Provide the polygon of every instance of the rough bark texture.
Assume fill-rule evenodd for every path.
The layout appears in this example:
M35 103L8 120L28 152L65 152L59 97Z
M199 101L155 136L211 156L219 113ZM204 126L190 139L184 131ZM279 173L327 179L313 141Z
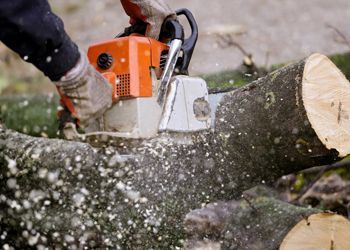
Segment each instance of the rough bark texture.
M309 122L303 105L302 94L302 78L305 62L301 61L273 72L265 77L226 95L217 112L215 147L217 158L226 163L224 167L238 171L233 174L226 170L216 166L217 171L222 173L223 183L237 183L237 178L246 180L239 183L244 190L249 187L243 185L257 179L269 181L283 175L287 171L295 172L308 167L326 163L335 159L338 152L326 149L316 135Z
M256 250L266 249L271 250L278 249L281 243L290 230L300 221L304 219L306 221L309 215L321 212L321 210L298 207L278 200L269 194L265 195L250 197L245 200L225 202L220 202L209 204L204 208L194 210L187 214L184 222L188 236L187 249L193 249L201 243L210 240L210 242L221 242L221 249L235 249L239 250L243 249Z
M222 199L231 199L239 196L242 191L261 182L271 182L282 175L317 165L331 163L336 159L334 152L326 149L319 140L308 122L300 95L304 60L273 73L227 95L222 101L217 113L216 130L187 136L179 135L165 135L149 141L127 141L98 149L82 143L31 137L1 128L0 133L0 182L0 205L1 231L8 232L5 240L18 248L39 244L55 246L97 246L101 248L108 246L124 249L166 249L183 245L184 233L182 224L185 214L205 203Z

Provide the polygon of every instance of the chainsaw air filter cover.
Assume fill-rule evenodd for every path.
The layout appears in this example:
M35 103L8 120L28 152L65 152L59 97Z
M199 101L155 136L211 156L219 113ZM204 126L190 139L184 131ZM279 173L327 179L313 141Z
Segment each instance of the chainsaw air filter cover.
M112 86L116 96L121 97L152 97L152 85L151 68L160 69L161 55L165 53L169 48L167 45L156 40L138 35L131 35L131 36L113 39L100 43L92 45L88 51L88 57L91 64L108 79Z

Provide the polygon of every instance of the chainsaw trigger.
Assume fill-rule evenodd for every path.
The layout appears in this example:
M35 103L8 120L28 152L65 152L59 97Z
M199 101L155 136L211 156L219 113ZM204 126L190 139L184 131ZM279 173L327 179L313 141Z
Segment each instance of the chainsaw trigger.
M62 131L63 135L66 140L77 140L79 137L79 133L77 131L76 124L71 122L67 123L66 123L61 131Z

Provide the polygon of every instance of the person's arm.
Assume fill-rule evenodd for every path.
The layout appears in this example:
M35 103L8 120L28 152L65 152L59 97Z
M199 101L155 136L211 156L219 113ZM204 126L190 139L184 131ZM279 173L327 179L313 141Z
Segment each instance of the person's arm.
M64 105L74 117L80 121L79 125L87 131L104 129L98 125L104 124L99 122L104 113L112 104L112 90L110 85L89 63L86 54L79 51L77 46L73 43L65 31L63 23L60 18L53 14L47 0L0 0L0 40L17 53L25 60L33 64L54 82L58 88L60 94ZM131 16L132 20L144 22L148 24L148 29L149 35L155 38L159 36L161 27L165 19L173 14L169 7L161 0L121 0L127 14Z
M79 121L82 128L96 127L99 119L112 104L112 92L111 87L107 81L89 63L86 54L80 51L77 46L70 38L65 31L63 23L59 17L52 13L50 6L46 0L0 0L0 39L3 43L16 52L25 60L33 64L55 83L61 96L62 105L71 113L73 117Z
M80 56L78 48L71 40L64 30L64 25L60 18L53 14L47 1L43 0L0 0L0 40L10 48L19 54L25 60L33 64L53 81L57 81L76 65Z

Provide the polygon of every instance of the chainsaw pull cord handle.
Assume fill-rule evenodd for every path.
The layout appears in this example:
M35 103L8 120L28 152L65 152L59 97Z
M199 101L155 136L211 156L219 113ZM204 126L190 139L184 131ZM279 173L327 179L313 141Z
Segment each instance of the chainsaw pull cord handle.
M198 38L198 26L196 21L192 13L188 9L184 8L183 8L176 11L177 16L179 16L184 15L188 21L189 24L191 29L191 35L186 39L185 39L181 49L182 49L182 55L183 56L178 59L177 69L179 74L188 75L188 69Z

